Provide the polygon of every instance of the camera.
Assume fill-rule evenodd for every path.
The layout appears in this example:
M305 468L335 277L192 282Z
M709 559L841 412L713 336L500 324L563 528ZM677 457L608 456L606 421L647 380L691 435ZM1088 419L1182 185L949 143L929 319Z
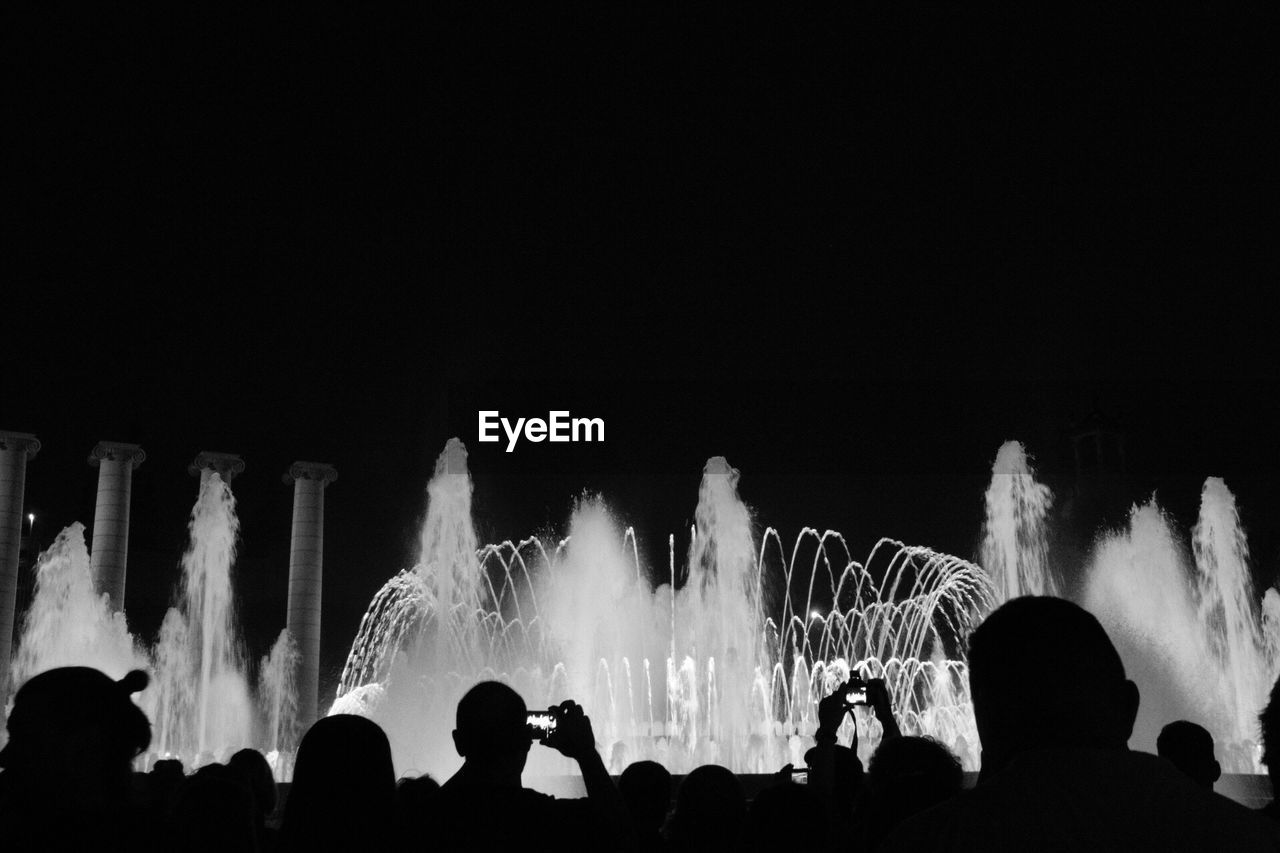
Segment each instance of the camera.
M849 680L844 686L845 692L846 703L850 705L867 705L867 684L865 680L859 676L852 674Z
M554 733L557 727L560 714L559 709L554 707L541 711L528 711L526 718L526 728L531 740L536 742L543 743Z

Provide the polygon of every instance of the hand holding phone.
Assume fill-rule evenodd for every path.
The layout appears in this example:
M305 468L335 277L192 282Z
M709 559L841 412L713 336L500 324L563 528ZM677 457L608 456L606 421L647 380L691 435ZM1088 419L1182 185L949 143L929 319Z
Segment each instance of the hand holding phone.
M550 708L546 710L527 712L526 726L530 739L535 742L544 743L556 732L558 724L557 708Z
M864 706L868 704L868 689L867 682L858 675L851 675L850 679L842 686L841 690L845 697L846 705L851 707L860 705Z

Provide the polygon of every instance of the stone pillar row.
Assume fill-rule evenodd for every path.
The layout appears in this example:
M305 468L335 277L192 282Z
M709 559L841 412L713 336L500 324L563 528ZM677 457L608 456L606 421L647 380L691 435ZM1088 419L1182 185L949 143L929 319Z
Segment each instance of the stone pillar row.
M318 688L320 645L324 506L325 486L337 479L337 471L329 464L299 461L293 464L283 477L285 484L293 483L294 491L291 545L290 552L287 628L298 649L299 661L296 677L299 729L304 732L318 716Z
M305 730L320 714L318 691L323 557L323 515L325 486L337 479L337 470L327 463L296 461L283 477L294 489L287 627L299 650L299 668L295 676L298 694L299 722ZM107 594L113 611L124 611L132 473L147 457L137 444L103 441L94 447L87 462L98 469L98 488L92 539L91 566L96 590ZM12 654L26 464L40 450L40 442L29 433L0 431L0 716L9 694L9 666ZM204 451L196 456L188 470L204 482L213 472L229 483L246 467L239 455Z
M124 611L132 471L145 460L146 456L138 445L116 442L100 442L91 452L88 461L90 465L98 468L98 486L93 527L91 555L91 570L97 592L108 594L111 610Z
M18 575L18 568L24 500L26 466L28 459L36 457L41 445L34 435L20 432L0 431L0 718L3 714L8 694Z

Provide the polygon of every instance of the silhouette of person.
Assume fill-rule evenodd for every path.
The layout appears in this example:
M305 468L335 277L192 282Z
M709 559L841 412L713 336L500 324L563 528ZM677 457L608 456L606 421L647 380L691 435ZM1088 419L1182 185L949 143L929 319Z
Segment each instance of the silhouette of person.
M151 727L144 713L133 702L130 695L145 689L149 677L136 669L117 682L94 668L65 666L33 676L18 690L7 723L9 741L0 755L0 819L6 851L69 849L104 850L151 849L159 843L150 831L150 816L134 796L131 762L150 745Z
M292 783L286 799L279 837L280 849L291 853L379 848L394 836L395 777L389 742L383 730L371 720L356 715L335 715L319 719L305 734L298 748Z
M900 736L899 727L893 715L890 698L883 678L865 680L858 676L852 677L819 702L817 709L819 724L814 736L815 745L804 754L808 768L808 786L822 803L829 822L828 830L833 840L846 839L852 831L853 809L862 789L864 771L857 753L858 735L857 718L854 712L858 704L850 699L851 691L864 691L865 705L871 708L882 728L882 742ZM846 714L852 721L850 746L838 744L837 731Z
M821 827L825 825L826 816L823 805L815 792L806 784L798 784L789 780L760 791L749 805L746 826L745 849L754 853L776 853L789 850L848 849L848 839L831 839L835 844L822 845Z
M619 778L618 788L636 831L638 849L644 851L659 851L667 848L661 834L670 809L672 790L672 777L665 767L653 761L639 761L628 765Z
M677 792L675 808L667 827L667 837L671 850L680 853L702 853L740 851L743 847L746 812L746 797L741 783L731 771L719 765L703 765L694 770L682 781Z
M161 814L168 814L173 808L179 791L185 779L182 763L176 759L158 759L148 775L148 794L152 808Z
M560 799L523 787L522 775L533 740L523 699L512 688L500 682L488 681L474 685L459 701L453 738L458 753L464 760L463 766L427 801L421 817L407 816L401 818L401 825L426 825L439 850L462 851L500 849L539 850L611 850L631 836L630 822L621 799L596 748L590 721L578 704L567 700L554 709L557 722L554 732L541 742L578 762L588 796L584 799Z
M963 788L963 771L959 758L944 745L930 737L900 736L882 741L871 758L865 777L865 796L858 808L855 823L866 842L866 848L873 851L893 828L911 816L957 795Z
M434 778L426 773L416 777L402 777L396 784L396 810L397 832L400 839L407 844L412 843L415 838L420 838L422 830L421 814L440 787Z
M227 851L243 851L255 853L260 850L254 824L254 805L252 792L239 773L228 766L214 763L204 766L181 786L172 815L172 849L200 853L223 853Z
M1261 761L1266 768L1273 792L1273 800L1258 811L1273 822L1280 823L1280 678L1273 686L1269 696L1269 701L1259 715L1262 749Z
M1270 827L1243 807L1192 782L1165 760L1126 749L1140 702L1136 685L1127 678L1117 650L1096 618L1070 601L1047 597L1025 597L1009 601L990 614L969 638L970 687L983 761L978 786L905 821L887 837L883 850L986 851L1134 851L1275 850L1278 845Z
M277 832L267 824L274 814L277 802L277 790L273 771L265 756L256 749L244 748L231 755L227 765L249 789L253 803L253 821L259 849L264 852L274 850L277 839Z
M1165 725L1157 739L1157 752L1160 757L1169 761L1198 785L1212 791L1214 784L1221 776L1221 767L1214 754L1214 742L1210 733L1200 725L1188 721L1180 720Z

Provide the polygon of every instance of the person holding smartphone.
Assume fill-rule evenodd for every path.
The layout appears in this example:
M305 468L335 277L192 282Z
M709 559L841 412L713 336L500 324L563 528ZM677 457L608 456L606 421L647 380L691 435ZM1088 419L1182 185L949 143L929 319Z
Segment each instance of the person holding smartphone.
M864 679L855 674L818 703L818 728L815 733L815 746L806 752L805 759L808 766L808 782L824 805L828 815L832 838L847 838L852 828L854 806L862 787L863 767L857 755L858 731L854 709L860 706L871 708L882 728L881 742L900 736L900 729L893 715L889 693L882 678ZM847 713L853 720L850 745L843 746L838 743L837 731Z
M421 815L402 815L402 824L435 839L434 849L456 851L501 849L528 850L612 850L622 845L629 835L630 823L624 804L596 748L591 722L581 707L571 700L549 709L531 714L519 694L506 684L492 681L477 683L459 701L453 740L464 765L425 803ZM577 761L588 795L583 799L559 799L524 787L521 776L529 753L535 741Z

